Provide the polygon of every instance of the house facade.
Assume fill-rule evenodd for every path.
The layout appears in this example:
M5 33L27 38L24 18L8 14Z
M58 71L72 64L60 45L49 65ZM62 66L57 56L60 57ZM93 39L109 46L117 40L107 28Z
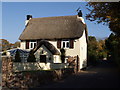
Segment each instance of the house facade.
M49 17L37 18L32 18L32 16L28 14L26 22L26 26L19 38L21 41L21 49L30 50L28 51L33 50L36 58L36 61L41 62L48 63L46 62L55 63L60 63L62 62L60 57L61 53L60 51L63 47L65 51L65 61L66 63L68 58L69 60L69 57L73 57L78 56L79 58L79 63L80 69L86 67L87 63L87 27L85 23L83 21L84 19L78 15L68 16Z

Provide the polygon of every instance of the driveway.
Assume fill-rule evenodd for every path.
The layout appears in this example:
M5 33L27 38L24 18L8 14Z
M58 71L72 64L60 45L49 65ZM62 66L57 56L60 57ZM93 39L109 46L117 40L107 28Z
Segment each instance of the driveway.
M113 64L107 61L101 61L99 65L92 67L87 68L85 71L82 71L75 75L71 75L65 79L54 83L49 84L49 85L42 86L39 88L119 88L120 86L120 77L119 77L120 75L116 66Z

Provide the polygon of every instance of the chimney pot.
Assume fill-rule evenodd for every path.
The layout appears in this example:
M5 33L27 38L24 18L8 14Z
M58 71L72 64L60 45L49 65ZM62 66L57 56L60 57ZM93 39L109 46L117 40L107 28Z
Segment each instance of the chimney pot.
M78 15L80 17L82 17L82 12L83 11L79 10Z
M32 17L32 15L27 15L27 20L31 19Z

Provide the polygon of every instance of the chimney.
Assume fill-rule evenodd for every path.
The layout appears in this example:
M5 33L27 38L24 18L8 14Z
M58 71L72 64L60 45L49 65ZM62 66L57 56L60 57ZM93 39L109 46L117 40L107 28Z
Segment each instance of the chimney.
M27 18L25 22L25 27L27 25L29 21L32 17L32 15L27 15Z
M81 20L84 25L85 23L85 22L82 16L83 16L82 13L82 11L80 10L78 11L77 9L78 13L77 18L80 22Z
M80 17L82 17L82 12L83 11L79 10L78 15Z
M27 20L30 20L32 17L32 15L27 15Z

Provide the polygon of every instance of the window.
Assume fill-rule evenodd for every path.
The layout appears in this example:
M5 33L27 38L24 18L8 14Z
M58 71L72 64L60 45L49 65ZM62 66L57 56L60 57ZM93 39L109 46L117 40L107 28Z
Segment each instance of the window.
M29 44L29 49L31 49L35 48L36 44L36 42L35 41L31 41Z
M40 62L45 63L46 63L46 55L40 55Z
M62 41L62 46L60 47L65 48L69 48L70 46L70 41L68 40L64 41Z
M74 40L72 39L68 40L61 40L63 41L59 40L57 42L57 48L68 48L73 49L74 47Z

